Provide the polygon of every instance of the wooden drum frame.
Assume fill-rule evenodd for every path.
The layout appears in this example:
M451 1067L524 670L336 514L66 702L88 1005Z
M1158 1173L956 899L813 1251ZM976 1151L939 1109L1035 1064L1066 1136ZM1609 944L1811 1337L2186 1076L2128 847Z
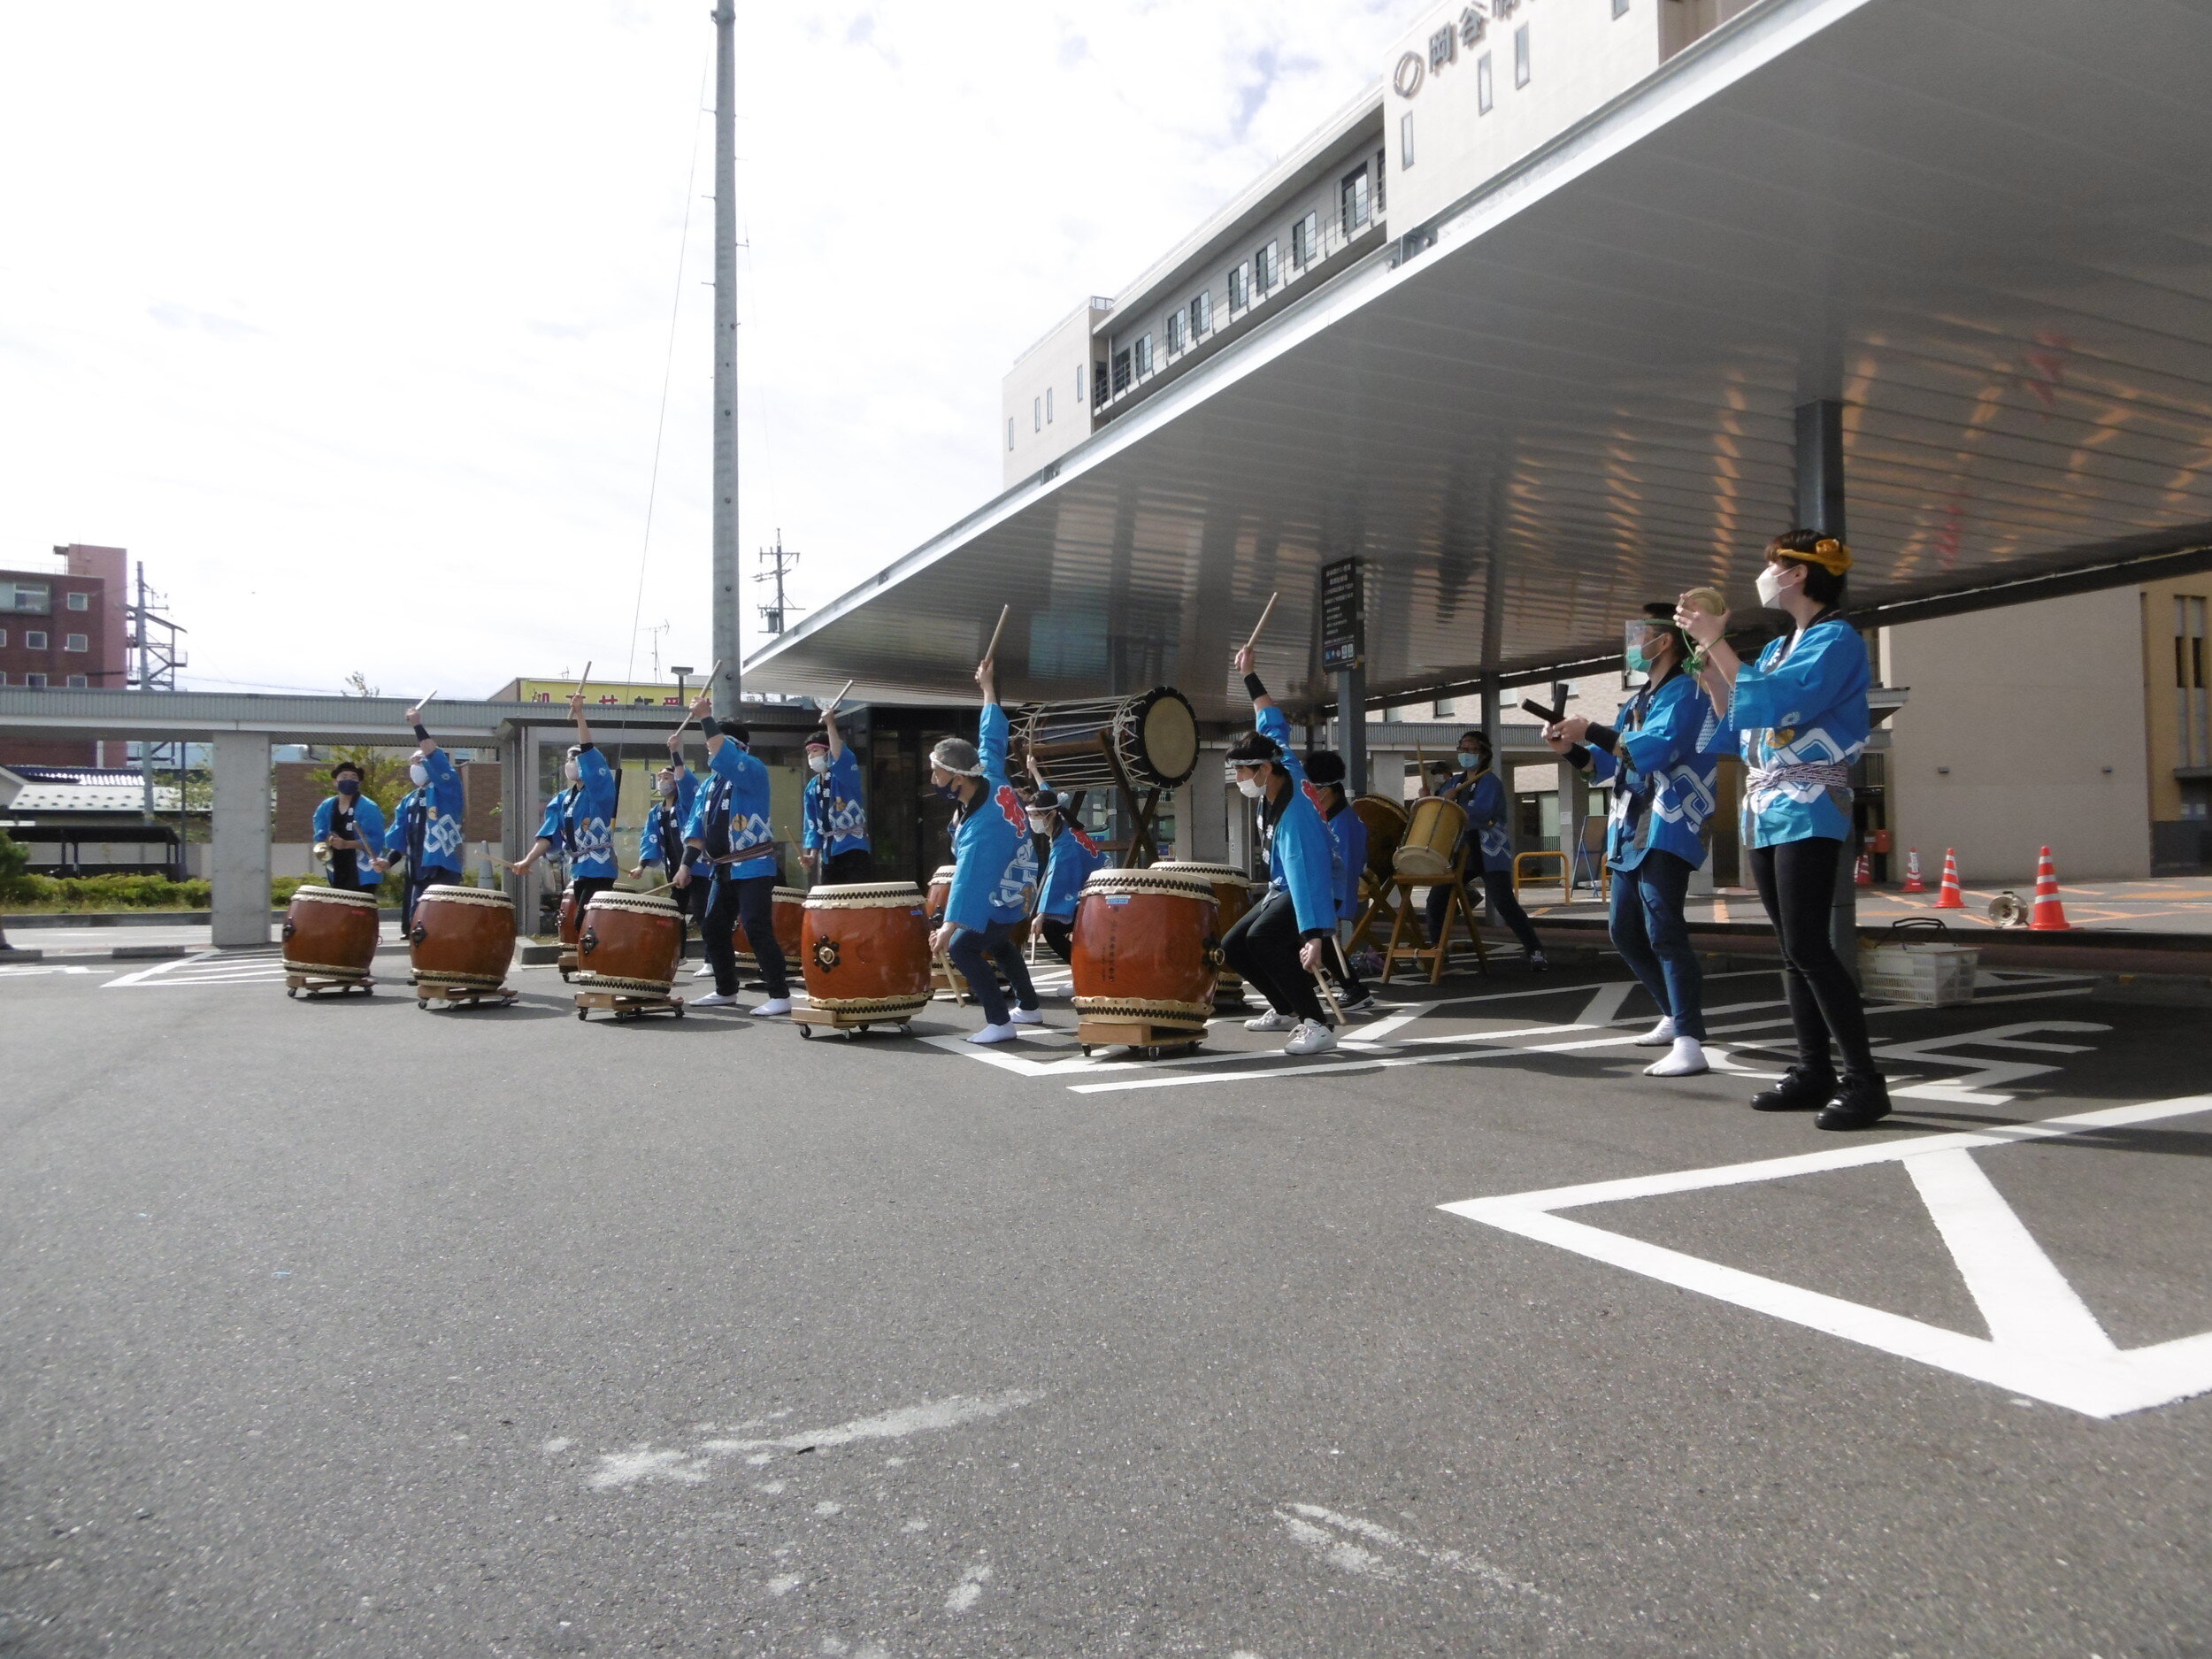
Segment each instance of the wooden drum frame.
M1405 803L1381 795L1364 795L1354 798L1350 803L1367 832L1366 871L1379 883L1386 884L1394 871L1394 853L1406 839L1410 819Z

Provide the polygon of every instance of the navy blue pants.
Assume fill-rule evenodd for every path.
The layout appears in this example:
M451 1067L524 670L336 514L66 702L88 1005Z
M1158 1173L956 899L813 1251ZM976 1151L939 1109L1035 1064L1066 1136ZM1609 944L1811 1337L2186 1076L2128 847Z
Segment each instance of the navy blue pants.
M773 933L773 895L780 879L774 872L745 879L732 879L718 872L714 878L702 929L705 956L714 970L716 991L724 996L734 995L739 987L733 933L741 923L772 1000L789 996L787 961Z
M1028 1011L1037 1009L1040 1002L1018 949L1011 941L1012 924L993 920L982 933L962 927L949 949L949 958L968 982L990 1025L1002 1025L1009 1019L1009 1008L998 981L998 972L1003 972L1020 1007Z
M1616 949L1664 1014L1673 1018L1677 1034L1702 1041L1706 1034L1701 1005L1701 967L1691 945L1683 910L1692 866L1678 855L1647 849L1635 868L1613 871L1608 932Z

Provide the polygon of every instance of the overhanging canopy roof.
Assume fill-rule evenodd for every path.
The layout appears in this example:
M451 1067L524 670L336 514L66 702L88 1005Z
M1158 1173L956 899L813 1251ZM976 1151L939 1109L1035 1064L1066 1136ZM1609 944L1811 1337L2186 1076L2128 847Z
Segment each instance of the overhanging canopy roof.
M1757 548L1793 518L1793 408L1816 397L1844 400L1854 605L1956 592L1997 580L2212 541L2212 127L2202 110L2212 9L2154 0L1766 0L1438 223L1432 248L1358 269L1229 351L755 655L757 684L819 691L854 675L877 698L960 697L1002 601L1013 606L1000 668L1010 697L1076 697L1177 683L1212 716L1240 704L1227 662L1271 589L1283 594L1262 652L1266 678L1290 698L1325 699L1310 655L1318 566L1348 552L1367 557L1369 691L1386 694L1618 653L1619 619L1640 602L1711 581L1747 607Z

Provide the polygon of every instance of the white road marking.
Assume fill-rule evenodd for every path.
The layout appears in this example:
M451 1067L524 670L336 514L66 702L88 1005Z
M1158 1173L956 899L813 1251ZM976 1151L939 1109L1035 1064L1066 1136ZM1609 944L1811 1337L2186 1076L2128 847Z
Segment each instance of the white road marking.
M2014 1216L1985 1178L1962 1176L1954 1156L2212 1111L2212 1094L2098 1110L2000 1128L1841 1147L1812 1154L1466 1201L1440 1207L1454 1214L1799 1325L2099 1418L2120 1416L2212 1391L2212 1332L2133 1349L2117 1350L2042 1253ZM1904 1163L1924 1197L1932 1190L1930 1212L1991 1327L1989 1338L1976 1338L1566 1219L1556 1212L1592 1205L1801 1177L1891 1162ZM1922 1159L1937 1160L1925 1174L1913 1168Z
M117 972L115 968L57 964L33 964L0 967L0 978L27 977L54 974L81 976Z
M210 949L196 952L188 956L161 961L148 968L112 978L102 988L119 988L220 984L262 984L280 982L286 977L280 956L273 951L217 951Z
M1040 1396L1019 1390L992 1396L952 1396L854 1420L823 1430L771 1439L718 1438L703 1440L689 1450L639 1446L622 1452L599 1454L599 1467L587 1483L595 1491L617 1490L644 1481L695 1484L706 1479L716 1460L744 1453L747 1464L764 1464L781 1454L822 1450L867 1440L898 1438L987 1420L1033 1402Z
M980 1560L969 1567L953 1590L948 1594L944 1605L948 1614L958 1615L970 1609L979 1598L984 1586L992 1578L992 1569L987 1561Z
M1308 1503L1291 1503L1275 1512L1292 1538L1340 1570L1398 1585L1408 1579L1404 1557L1479 1578L1497 1588L1509 1590L1555 1604L1557 1599L1463 1551L1428 1548L1398 1532L1365 1519ZM1385 1555L1365 1546L1372 1544L1391 1554Z

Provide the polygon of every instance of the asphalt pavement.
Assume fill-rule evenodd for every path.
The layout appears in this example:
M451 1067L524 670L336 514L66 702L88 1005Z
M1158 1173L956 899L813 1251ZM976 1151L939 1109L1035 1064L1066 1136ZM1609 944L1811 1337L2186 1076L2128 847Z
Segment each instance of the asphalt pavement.
M1014 1054L958 1044L975 1012L937 1004L913 1039L821 1040L741 1014L582 1024L550 970L520 970L514 1009L425 1012L406 994L288 1002L269 956L0 970L0 1655L2176 1655L2212 1653L2212 1051L2200 1011L2102 1002L2056 975L1989 975L1973 1008L1875 1013L1901 1108L1893 1128L1847 1137L1743 1109L1783 1027L1771 972L1717 976L1708 991L1725 1071L1669 1084L1638 1075L1650 1004L1611 968L1390 987L1393 1008L1333 1056L1293 1063L1230 1024L1186 1064L1079 1054L1065 1005Z

